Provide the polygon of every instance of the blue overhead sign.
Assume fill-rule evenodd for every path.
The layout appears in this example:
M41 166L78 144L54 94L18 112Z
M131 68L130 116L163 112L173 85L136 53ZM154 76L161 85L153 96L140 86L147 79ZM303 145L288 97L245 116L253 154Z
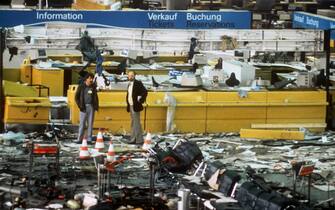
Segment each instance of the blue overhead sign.
M13 27L19 25L28 25L32 26L43 25L49 22L66 22L87 24L88 27L126 28L159 29L251 29L251 13L248 11L217 11L213 12L209 11L154 11L87 11L65 10L0 10L0 27Z
M293 28L297 28L314 29L326 30L329 29L335 29L335 19L330 18L318 15L316 15L304 12L294 12L293 17ZM331 39L335 40L335 30L331 32Z

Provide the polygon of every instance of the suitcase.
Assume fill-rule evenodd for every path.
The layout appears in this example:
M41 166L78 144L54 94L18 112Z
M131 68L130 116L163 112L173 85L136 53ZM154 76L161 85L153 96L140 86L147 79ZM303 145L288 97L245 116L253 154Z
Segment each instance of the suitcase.
M230 197L231 197L234 192L232 191L235 191L237 182L241 179L240 175L235 171L230 170L226 170L223 174L219 176L218 182L219 184L219 191L223 193L225 196Z
M259 196L264 192L262 189L252 182L244 182L241 186L237 193L236 199L237 199L241 207L245 210L254 210L255 205L256 207L256 202Z
M222 169L226 166L220 161L216 161L208 163L206 168L204 176L206 181L208 181L217 170Z
M196 143L187 141L185 142L181 142L173 151L174 156L177 157L178 161L181 164L179 165L185 168L185 170L189 170L192 166L192 165L196 160L200 160L203 158L201 150L199 148Z
M244 210L237 204L239 203L216 203L216 201L211 201L210 204L217 210Z
M255 205L255 210L280 210L287 209L287 208L291 203L289 199L285 197L274 191L269 192L271 193L266 192L262 193L258 198Z
M287 207L290 206L292 203L292 201L288 198L274 191L273 190L272 195L273 195L269 200L267 209L270 210L280 210L284 209L286 210L290 209Z
M291 199L287 198L275 191L268 191L270 192L265 191L256 184L252 182L246 182L241 185L241 187L237 194L237 199L242 208L248 210L279 210L290 209L289 206L294 203Z

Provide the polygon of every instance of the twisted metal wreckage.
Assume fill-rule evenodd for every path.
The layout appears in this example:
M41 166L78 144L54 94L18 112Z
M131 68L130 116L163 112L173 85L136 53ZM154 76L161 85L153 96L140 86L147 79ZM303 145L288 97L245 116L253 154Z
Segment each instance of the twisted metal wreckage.
M76 209L88 207L92 210L105 209L116 209L122 206L127 208L158 209L202 209L206 208L221 209L331 209L335 206L333 201L334 189L330 185L333 175L330 168L333 163L333 133L328 133L328 141L323 143L319 141L319 137L303 142L289 142L285 141L265 142L260 145L253 142L243 142L236 134L228 133L205 135L188 134L162 135L155 135L153 139L154 145L148 151L144 151L136 146L124 144L124 136L111 136L106 132L104 136L105 144L112 137L115 146L117 159L113 162L105 162L105 154L95 153L90 149L93 158L83 161L78 158L78 145L71 143L70 138L74 139L75 135L58 128L53 127L50 131L43 133L34 132L25 136L19 133L10 136L2 135L1 153L1 201L3 209L28 208L50 208L55 207ZM303 157L317 158L321 151L328 154L328 158L319 159L317 163L311 164L308 160L299 162L287 162L293 159L299 160ZM328 183L328 191L320 198L316 187L322 188L322 183ZM309 185L313 184L312 193L305 189L312 189L304 182L305 177L309 177ZM308 151L312 144L315 151Z

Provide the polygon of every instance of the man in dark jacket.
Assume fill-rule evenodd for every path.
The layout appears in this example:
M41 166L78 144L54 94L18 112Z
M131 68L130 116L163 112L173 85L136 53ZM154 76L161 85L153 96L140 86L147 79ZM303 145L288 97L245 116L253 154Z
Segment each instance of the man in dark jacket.
M76 92L75 96L75 100L77 105L80 110L80 120L77 143L78 142L79 144L82 140L84 136L84 132L86 123L87 123L87 140L88 142L92 141L92 136L94 117L94 111L98 111L99 103L98 97L95 85L93 82L94 75L88 72L85 76L83 81L79 86Z
M126 98L127 104L127 112L130 112L131 118L131 138L130 143L134 143L139 144L143 143L143 133L141 124L140 119L140 113L143 109L143 105L142 105L146 100L147 95L147 91L142 82L135 79L135 73L131 71L128 74L128 79L129 81L127 94Z
M193 58L194 54L198 54L199 53L197 49L196 49L198 44L197 39L193 37L192 36L191 41L190 48L188 54L188 61L189 59L190 63Z

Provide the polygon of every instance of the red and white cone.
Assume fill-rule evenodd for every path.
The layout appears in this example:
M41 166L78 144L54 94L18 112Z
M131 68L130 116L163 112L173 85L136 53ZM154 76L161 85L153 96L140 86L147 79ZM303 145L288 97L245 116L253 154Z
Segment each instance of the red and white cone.
M151 148L152 148L152 140L151 133L148 131L143 144L142 148L143 150L147 150Z
M112 162L116 160L116 154L115 156L114 146L112 141L111 139L109 146L109 148L107 154L107 160L108 162Z
M90 158L90 155L88 149L86 137L84 137L83 141L82 139L82 144L80 148L79 157L80 159L85 160Z
M95 146L95 150L98 150L96 151L101 152L104 148L104 143L102 133L100 129L99 132L98 132Z

